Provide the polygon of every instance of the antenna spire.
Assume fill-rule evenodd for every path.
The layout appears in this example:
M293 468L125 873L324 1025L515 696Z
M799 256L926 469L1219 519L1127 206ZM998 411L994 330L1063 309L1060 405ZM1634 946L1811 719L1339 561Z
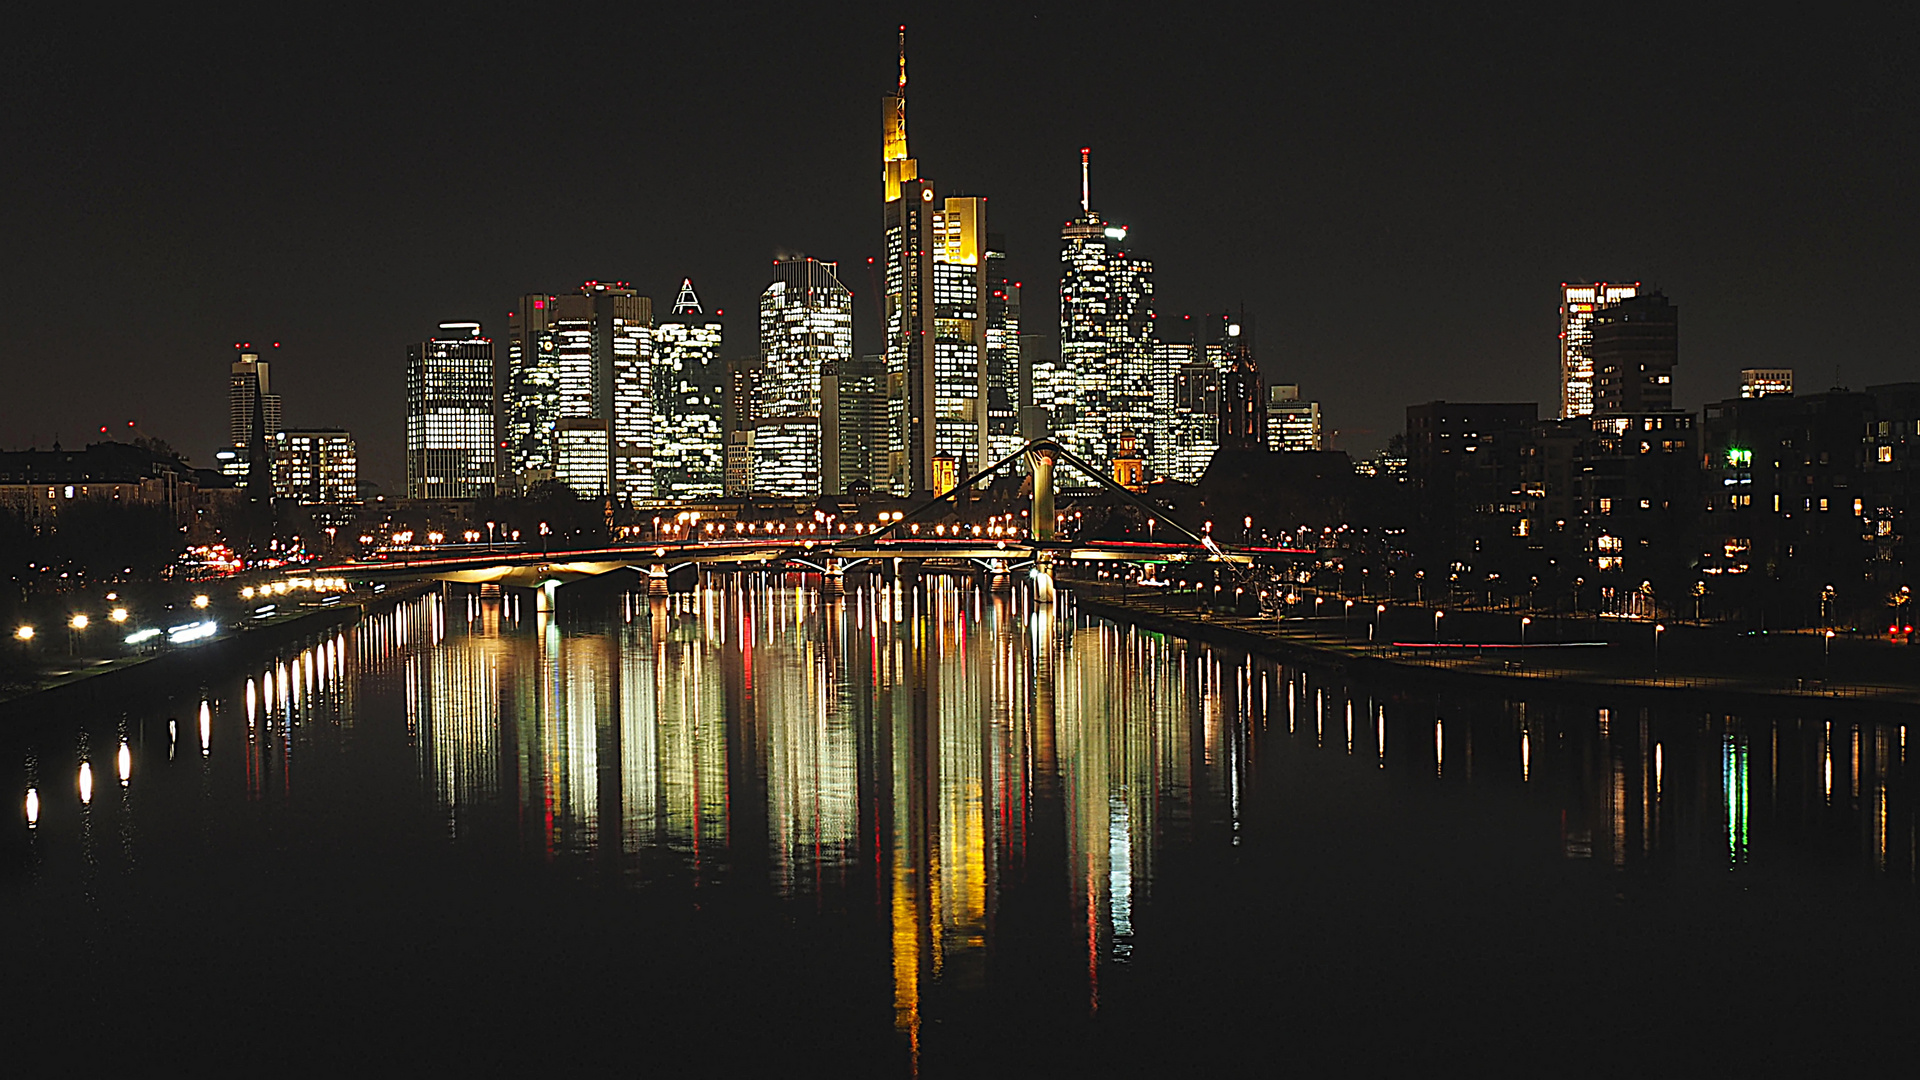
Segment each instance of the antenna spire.
M1081 152L1082 178L1082 205L1083 213L1090 215L1090 198L1089 165L1090 148L1083 147Z
M904 97L907 83L906 36L906 27L903 23L899 29L899 66L898 87L900 96Z

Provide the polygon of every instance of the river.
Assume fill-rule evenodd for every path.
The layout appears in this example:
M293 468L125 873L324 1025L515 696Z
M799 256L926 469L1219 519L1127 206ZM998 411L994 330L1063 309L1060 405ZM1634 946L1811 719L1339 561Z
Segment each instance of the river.
M176 696L126 702L124 712L33 717L0 732L0 881L6 1020L18 1061L336 1071L341 1068L791 1070L857 1075L1164 1073L1215 1063L1321 1071L1479 1064L1556 1071L1806 1066L1906 1052L1916 991L1916 815L1904 723L1839 721L1802 709L1769 716L1506 699L1368 685L1120 625L937 578L916 587L870 585L831 603L799 580L749 576L667 599L564 593L558 614L536 614L530 595L430 594Z

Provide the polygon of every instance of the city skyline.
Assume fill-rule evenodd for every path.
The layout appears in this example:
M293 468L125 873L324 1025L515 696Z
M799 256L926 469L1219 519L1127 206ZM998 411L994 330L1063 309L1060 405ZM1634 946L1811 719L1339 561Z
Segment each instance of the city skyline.
M1262 374L1321 400L1334 445L1364 453L1384 442L1405 399L1556 398L1558 371L1541 282L1638 278L1688 306L1688 357L1674 377L1677 407L1725 397L1743 367L1796 367L1810 387L1898 380L1907 361L1897 310L1913 274L1893 255L1911 243L1914 221L1890 182L1913 152L1911 91L1885 35L1840 23L1789 39L1782 24L1672 21L1658 37L1586 26L1575 51L1635 65L1633 155L1553 138L1564 77L1546 59L1556 26L1477 19L1373 29L1344 44L1342 15L1304 15L1273 64L1218 63L1204 92L1180 80L1203 57L1244 61L1262 46L1203 21L1173 27L1136 74L1071 95L1077 76L1056 63L1069 27L1048 15L1009 24L994 55L982 61L934 19L913 33L916 149L929 173L993 196L995 231L1007 234L1008 277L1025 283L1025 328L1056 325L1054 232L1075 207L1060 178L1082 145L1102 155L1102 210L1139 230L1163 313L1247 307L1263 315ZM134 419L208 467L225 423L204 405L219 389L219 355L233 340L271 338L289 426L339 425L362 436L363 473L393 492L401 472L399 403L362 394L379 380L399 386L395 348L442 318L497 324L525 288L617 275L658 299L690 275L713 305L742 316L770 250L799 250L852 268L857 351L877 352L876 291L857 269L880 245L870 224L872 96L888 79L896 23L868 16L835 22L765 21L724 38L740 72L803 41L825 60L815 107L768 129L747 107L775 77L706 74L678 59L636 107L663 135L643 168L600 149L558 172L510 161L455 180L390 176L385 158L512 128L524 71L475 78L433 124L401 94L357 88L339 76L427 33L431 24L401 20L392 46L335 39L323 26L275 63L239 61L260 77L256 100L199 111L218 92L178 56L250 55L243 38L176 39L104 30L99 50L125 60L104 83L48 98L44 74L74 46L52 26L14 70L34 88L10 123L21 126L19 167L7 180L21 245L38 256L9 268L14 295L46 295L34 282L96 275L138 286L125 321L76 319L60 290L35 302L50 314L12 341L20 393L0 410L0 444L44 446ZM84 142L66 133L122 80L151 85L124 117L106 114ZM1246 140L1205 104L1225 95L1273 121L1270 135ZM1464 76L1437 61L1448 43L1513 59L1499 73ZM594 228L584 210L612 183L630 186L628 225ZM139 154L149 181L135 190L106 182L113 155ZM1765 77L1739 57L1791 49L1795 77ZM476 18L444 28L457 42L492 42L504 27ZM590 87L613 75L592 49L572 76ZM110 374L84 397L68 381L86 364ZM693 16L651 24L666 36L708 29ZM1388 64L1402 73L1393 94L1365 90ZM1564 210L1574 182L1610 195ZM589 136L565 120L552 136L569 148ZM980 86L1033 108L986 108ZM533 218L501 212L531 199L554 209ZM750 350L751 324L735 323L727 340ZM750 161L789 162L772 183ZM1383 381L1406 387L1389 402L1371 393ZM1229 209L1249 198L1262 208L1250 218ZM150 79L159 54L177 74Z

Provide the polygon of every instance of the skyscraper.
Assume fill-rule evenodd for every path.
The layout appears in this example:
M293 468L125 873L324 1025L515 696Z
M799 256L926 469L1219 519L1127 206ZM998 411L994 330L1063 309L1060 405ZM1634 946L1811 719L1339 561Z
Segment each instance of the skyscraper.
M492 494L495 490L497 453L495 430L493 343L482 335L480 323L440 323L440 333L428 341L409 346L407 373L407 489L409 498L468 499Z
M1595 415L1612 415L1670 410L1672 406L1672 372L1677 363L1678 339L1678 309L1658 290L1642 293L1598 309L1590 325L1590 347L1595 374Z
M958 197L937 201L933 183L920 175L907 147L905 42L902 28L897 90L883 98L883 164L886 352L890 425L889 468L895 493L932 490L935 457L955 458L962 472L977 469L988 450L988 278L990 261L984 197Z
M886 390L887 384L884 357L878 355L827 364L822 379L822 418L823 432L822 493L833 495L846 493L858 483L870 491L886 491L889 482L887 449L889 436Z
M281 396L271 392L269 362L264 360L246 344L235 346L243 350L231 366L229 386L229 446L220 448L215 454L222 472L245 486L255 470L271 478L274 437L283 425Z
M822 474L821 378L829 365L852 360L852 294L838 281L836 264L803 257L775 261L773 281L761 296L760 339L765 365L759 386L752 440L752 491L793 497L820 495Z
M1640 283L1622 284L1597 283L1562 283L1560 344L1562 395L1561 419L1591 415L1594 409L1595 395L1595 370L1591 346L1591 323L1598 308L1635 296Z
M722 496L725 477L725 440L723 420L727 377L719 356L723 341L722 324L707 317L689 279L684 279L669 318L662 319L653 332L653 370L656 443L654 460L655 498L690 499Z
M502 424L502 481L517 490L555 477L558 459L559 375L553 328L553 297L543 293L522 296L515 311L509 312L506 369L503 381Z
M621 283L589 282L578 293L553 297L549 305L557 381L557 443L556 478L582 495L607 496L625 504L653 498L653 377L651 359L651 300Z
M1024 443L1020 429L1021 392L1020 387L1020 283L1011 280L1004 271L1005 246L998 234L989 234L987 258L987 286L985 340L987 439L986 465L1015 453Z
M1062 443L1098 467L1106 468L1112 442L1120 432L1144 432L1152 427L1153 394L1151 384L1153 297L1151 262L1125 252L1126 227L1105 221L1091 209L1088 162L1090 151L1082 149L1082 216L1064 224L1062 253L1060 371L1056 374L1054 427Z

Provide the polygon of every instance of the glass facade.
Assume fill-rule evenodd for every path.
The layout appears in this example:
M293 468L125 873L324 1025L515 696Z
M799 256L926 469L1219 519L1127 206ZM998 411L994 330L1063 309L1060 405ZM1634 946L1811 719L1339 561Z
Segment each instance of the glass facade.
M407 489L409 498L468 499L493 494L496 480L493 347L477 323L443 323L438 337L409 347L407 375Z
M1589 284L1563 283L1560 335L1563 400L1561 415L1563 419L1590 415L1594 412L1595 394L1595 370L1592 349L1592 321L1598 308L1636 295L1640 283L1616 284L1598 282Z
M751 450L751 491L806 498L820 494L822 477L821 380L827 366L852 360L852 295L836 277L837 264L807 258L776 261L773 281L762 295L760 307L760 343L765 362L758 387Z
M554 477L582 495L609 496L625 504L653 499L654 378L652 356L652 301L620 283L587 282L579 293L549 298L548 307L554 378L555 450ZM538 415L544 405L537 401L522 404L523 415Z
M502 473L518 489L555 476L559 454L559 375L556 337L553 332L553 297L545 294L523 295L516 311L510 312L505 376L503 382L503 420Z
M655 498L665 500L712 498L724 494L725 466L724 416L727 372L719 357L724 337L721 323L703 319L703 310L689 280L684 280L670 319L663 320L653 333L653 401L656 437L654 460Z
M1117 436L1123 432L1147 432L1154 428L1152 374L1153 288L1151 262L1128 254L1123 247L1128 229L1105 221L1090 209L1083 184L1083 216L1067 223L1062 235L1060 370L1055 377L1055 431L1067 448L1103 470L1108 467Z

